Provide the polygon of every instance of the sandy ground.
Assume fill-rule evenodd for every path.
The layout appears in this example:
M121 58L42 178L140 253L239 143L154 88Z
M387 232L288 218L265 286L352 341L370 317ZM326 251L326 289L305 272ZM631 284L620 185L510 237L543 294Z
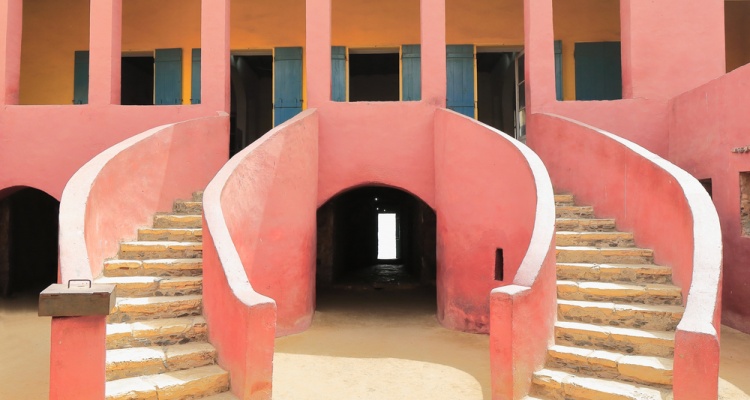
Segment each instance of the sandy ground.
M464 400L489 399L488 336L458 333L441 328L435 320L434 297L392 292L371 292L320 295L313 326L304 333L278 339L274 370L274 400L333 399L460 399ZM0 299L0 400L48 399L50 318L37 317L35 297ZM723 326L722 343L720 397L725 400L750 399L750 335Z

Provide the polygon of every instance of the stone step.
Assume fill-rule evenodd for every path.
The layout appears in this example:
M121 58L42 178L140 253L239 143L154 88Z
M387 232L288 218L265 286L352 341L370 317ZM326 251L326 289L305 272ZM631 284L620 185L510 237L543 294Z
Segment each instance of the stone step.
M616 228L614 219L580 218L557 218L556 223L556 228L560 231L612 231Z
M153 228L202 228L202 215L198 214L194 215L184 214L156 214L154 217Z
M635 328L659 331L673 331L682 317L684 310L682 306L665 305L625 304L606 302L595 302L558 299L558 319L565 321L575 321L594 324Z
M653 250L649 249L635 248L602 248L583 246L557 246L557 263L588 263L643 264L648 264L653 262Z
M207 337L207 325L205 319L201 316L190 316L186 317L157 319L125 323L111 323L106 325L106 349L113 349L154 346L163 346L184 343L191 341L205 341Z
M660 389L647 386L598 378L577 376L568 372L551 369L544 369L534 373L532 381L531 394L550 399L623 400L666 400L670 398L671 394L669 390Z
M131 242L121 242L118 254L118 258L126 260L160 259L175 258L200 258L202 255L202 242L196 242L158 241L135 241Z
M590 219L594 217L593 206L562 205L558 205L556 208L556 218L577 218Z
M200 315L202 310L202 295L186 295L182 296L133 297L117 298L114 311L108 316L107 323L115 323L137 321L142 321L150 319L173 318L195 315Z
M633 233L616 231L608 232L586 232L564 231L556 231L556 246L572 246L609 247L634 247Z
M187 229L183 228L142 228L138 230L138 241L169 241L192 242L197 242L202 240L202 228L191 228Z
M150 375L199 367L216 363L216 349L207 342L190 342L190 343L160 347L141 347L106 350L106 381L121 379L143 375Z
M662 357L673 357L675 336L674 331L652 331L612 326L596 325L587 323L564 321L556 321L555 328L556 344L613 351L625 354L633 354Z
M656 305L662 304L677 305L682 305L681 289L675 285L655 284L639 284L604 282L584 282L557 280L557 287L558 299L573 300L600 301L619 303L636 303Z
M185 370L114 380L106 382L105 393L107 400L186 399L200 398L219 393L226 392L229 388L229 374L217 365L209 365Z
M188 259L163 259L141 260L108 260L104 262L104 268L103 275L108 277L129 276L196 276L202 274L202 258L190 258Z
M202 202L204 190L200 190L195 192L192 195L192 200L195 201L200 201Z
M202 214L202 201L186 200L176 200L173 204L173 212L177 214L184 214L197 215Z
M671 277L672 270L668 267L651 264L605 264L583 263L557 263L557 278L563 280L586 281L618 282L645 283L654 283L667 284L672 282Z
M627 355L615 352L557 345L549 347L546 368L571 372L579 376L586 376L630 382L652 386L668 388L672 383L673 362L671 359L651 356Z
M554 197L555 204L559 206L570 205L574 205L574 196L571 194L555 194Z
M119 297L137 297L160 296L170 296L194 294L200 294L202 290L202 277L198 276L178 277L127 276L122 277L101 277L96 279L95 283L116 285L116 295Z
M201 400L237 400L239 399L230 392L224 392L222 393L202 398Z

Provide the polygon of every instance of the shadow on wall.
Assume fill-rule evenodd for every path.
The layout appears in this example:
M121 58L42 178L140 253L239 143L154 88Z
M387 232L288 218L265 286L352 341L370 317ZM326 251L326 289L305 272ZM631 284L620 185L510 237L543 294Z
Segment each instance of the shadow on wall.
M58 225L59 203L56 199L41 191L33 188L16 187L0 191L0 297L7 297L26 292L39 292L51 284L57 282L58 270Z

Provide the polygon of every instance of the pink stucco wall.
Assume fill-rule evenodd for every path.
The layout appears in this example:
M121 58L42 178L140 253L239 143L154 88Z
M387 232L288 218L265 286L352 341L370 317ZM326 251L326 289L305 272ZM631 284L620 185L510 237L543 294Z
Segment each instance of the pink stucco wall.
M740 211L740 172L750 171L750 153L732 153L733 149L750 145L747 129L750 119L745 105L750 103L750 95L747 89L750 81L750 66L746 65L720 78L674 98L670 103L669 138L669 159L700 179L712 179L713 201L719 214L722 228L724 251L723 323L749 333L750 327L750 271L747 267L747 261L750 256L750 238L742 234Z
M105 368L106 348L104 339L106 335L106 316L88 316L86 317L58 317L52 318L50 361L50 400L94 400L103 399L105 394Z
M634 232L636 242L641 246L654 249L656 263L672 267L674 283L682 288L685 313L676 331L674 377L674 397L682 399L717 399L719 350L718 334L720 326L721 235L718 217L709 197L698 181L681 169L639 146L606 132L570 119L549 114L533 114L528 128L534 130L534 135L529 137L529 145L541 157L548 169L556 189L573 192L582 203L594 205L599 215L617 218L618 229Z

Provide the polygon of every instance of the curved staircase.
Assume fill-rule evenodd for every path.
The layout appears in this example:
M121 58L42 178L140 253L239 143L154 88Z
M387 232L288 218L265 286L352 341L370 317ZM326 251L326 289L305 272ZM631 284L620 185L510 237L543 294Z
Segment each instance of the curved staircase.
M105 261L103 277L96 278L97 283L116 284L116 309L108 316L106 334L106 400L189 399L231 400L236 398L229 393L229 374L216 364L216 350L207 341L207 325L202 315L202 258L202 192L197 192L190 201L182 200L175 201L172 213L155 215L153 227L139 229L137 241L121 242L117 259Z
M557 223L557 266L558 320L555 325L555 344L549 348L545 368L535 373L533 378L530 399L670 399L672 395L672 372L674 348L674 331L682 316L683 310L680 288L671 284L671 268L653 264L653 251L635 247L632 234L615 231L615 220L595 218L592 206L575 206L572 195L556 195Z

